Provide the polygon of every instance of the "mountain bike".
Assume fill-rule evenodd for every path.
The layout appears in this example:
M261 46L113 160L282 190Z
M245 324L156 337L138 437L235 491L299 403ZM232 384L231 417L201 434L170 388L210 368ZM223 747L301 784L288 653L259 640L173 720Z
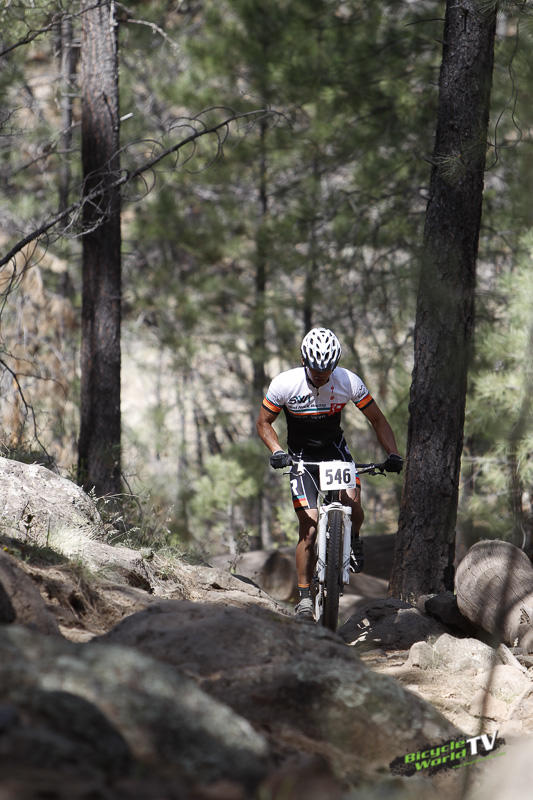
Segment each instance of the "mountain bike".
M335 631L338 623L339 599L343 592L343 586L349 583L351 544L351 507L342 504L340 497L342 490L356 488L357 474L386 475L383 463L357 464L353 462L334 461L313 462L293 459L293 464L298 475L306 471L315 479L308 467L318 467L318 517L315 550L316 561L311 586L315 622Z

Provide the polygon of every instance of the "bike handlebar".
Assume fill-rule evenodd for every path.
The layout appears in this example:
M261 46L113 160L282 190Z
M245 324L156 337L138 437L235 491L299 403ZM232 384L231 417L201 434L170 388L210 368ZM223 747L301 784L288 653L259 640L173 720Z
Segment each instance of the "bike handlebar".
M386 475L385 467L386 461L379 463L358 463L354 462L358 474L382 475ZM293 466L301 463L305 466L319 466L321 462L307 461L303 459L296 459L291 456L291 462Z
M385 464L388 462L384 461L386 462L376 463L361 464L355 463L356 470L360 474L364 474L364 473L373 475L376 474L386 475Z

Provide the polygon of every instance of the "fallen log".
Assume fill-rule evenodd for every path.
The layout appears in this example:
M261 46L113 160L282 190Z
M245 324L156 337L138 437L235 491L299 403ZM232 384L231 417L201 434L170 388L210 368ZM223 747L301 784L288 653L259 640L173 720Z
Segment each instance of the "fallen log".
M533 652L533 566L525 553L510 543L498 540L483 540L472 546L458 566L455 579L457 602L460 612L471 622L510 646L519 646L527 652Z

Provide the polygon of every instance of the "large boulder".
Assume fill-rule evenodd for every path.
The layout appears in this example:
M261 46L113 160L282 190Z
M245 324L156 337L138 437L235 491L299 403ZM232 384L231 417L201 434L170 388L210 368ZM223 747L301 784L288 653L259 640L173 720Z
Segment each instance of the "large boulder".
M0 522L5 533L17 538L23 538L36 545L44 547L67 546L69 541L75 541L79 538L92 538L104 535L104 526L94 502L80 487L50 470L37 464L27 464L0 457L0 484L2 492L2 501L0 505Z
M59 780L69 781L76 773L101 786L94 796L108 797L103 784L127 778L133 770L141 779L146 773L162 777L170 785L208 784L222 780L232 780L251 790L266 772L268 749L265 739L243 718L205 692L179 671L131 648L101 644L75 644L56 637L46 637L13 624L0 629L1 662L0 667L0 755L2 762L2 782L48 769L56 771ZM146 796L157 796L147 791Z
M525 553L515 546L507 542L496 540L484 540L477 543L470 548L458 566L455 579L458 609L468 620L485 631L498 637L507 644L513 646L518 645L528 652L533 652L533 566Z
M284 609L262 589L223 569L187 564L172 555L156 554L149 549L141 551L124 546L108 544L109 533L101 518L94 500L72 482L37 464L26 464L0 457L0 485L3 502L0 506L0 520L5 534L29 547L41 548L61 554L90 572L98 574L99 579L141 590L151 595L243 604L255 603L285 613Z
M383 647L389 649L407 650L416 642L444 633L447 629L436 620L422 613L408 602L392 598L382 598L368 601L358 606L355 612L338 630L339 635L350 645L362 647Z
M416 666L422 669L444 669L449 672L460 673L467 671L479 672L489 670L498 664L503 664L502 656L499 651L480 641L469 638L457 638L445 632L433 643L419 641L411 647L406 666Z
M349 780L376 779L398 754L398 749L415 750L429 741L446 740L458 730L430 706L404 690L394 681L379 675L365 667L352 648L346 647L341 638L321 627L289 619L264 609L192 604L184 601L157 601L145 610L125 619L98 641L134 647L197 677L202 688L246 718L269 738L272 748L287 756L301 749L325 753L333 769Z
M108 532L101 518L95 501L73 482L38 464L27 464L0 457L0 482L2 501L0 505L0 522L4 534L33 547L52 550L80 563L90 570L103 572L117 580L152 592L163 583L158 567L150 557L150 553L144 553L122 546L115 547L106 542Z

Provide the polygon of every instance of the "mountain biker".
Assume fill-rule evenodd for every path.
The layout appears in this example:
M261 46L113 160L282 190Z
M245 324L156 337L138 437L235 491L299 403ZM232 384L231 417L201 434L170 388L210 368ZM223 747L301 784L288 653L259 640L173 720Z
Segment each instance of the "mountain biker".
M341 345L333 332L326 328L313 328L304 337L301 344L301 366L281 373L271 381L257 419L257 433L271 452L270 463L273 468L280 469L292 465L292 458L318 462L329 460L353 461L345 440L341 426L341 412L350 399L362 412L372 425L378 441L389 456L384 464L387 471L400 473L403 465L392 429L360 377L346 369L337 366L341 355ZM305 473L300 476L293 465L290 475L291 493L299 524L299 541L296 548L296 563L299 597L294 613L306 617L312 617L313 604L310 596L310 586L314 564L314 544L317 528L317 475ZM341 492L341 501L352 508L352 548L351 567L354 572L362 571L364 563L362 543L359 533L364 517L361 501L360 482L357 478L357 487ZM287 453L281 446L273 424L282 408L287 422Z

